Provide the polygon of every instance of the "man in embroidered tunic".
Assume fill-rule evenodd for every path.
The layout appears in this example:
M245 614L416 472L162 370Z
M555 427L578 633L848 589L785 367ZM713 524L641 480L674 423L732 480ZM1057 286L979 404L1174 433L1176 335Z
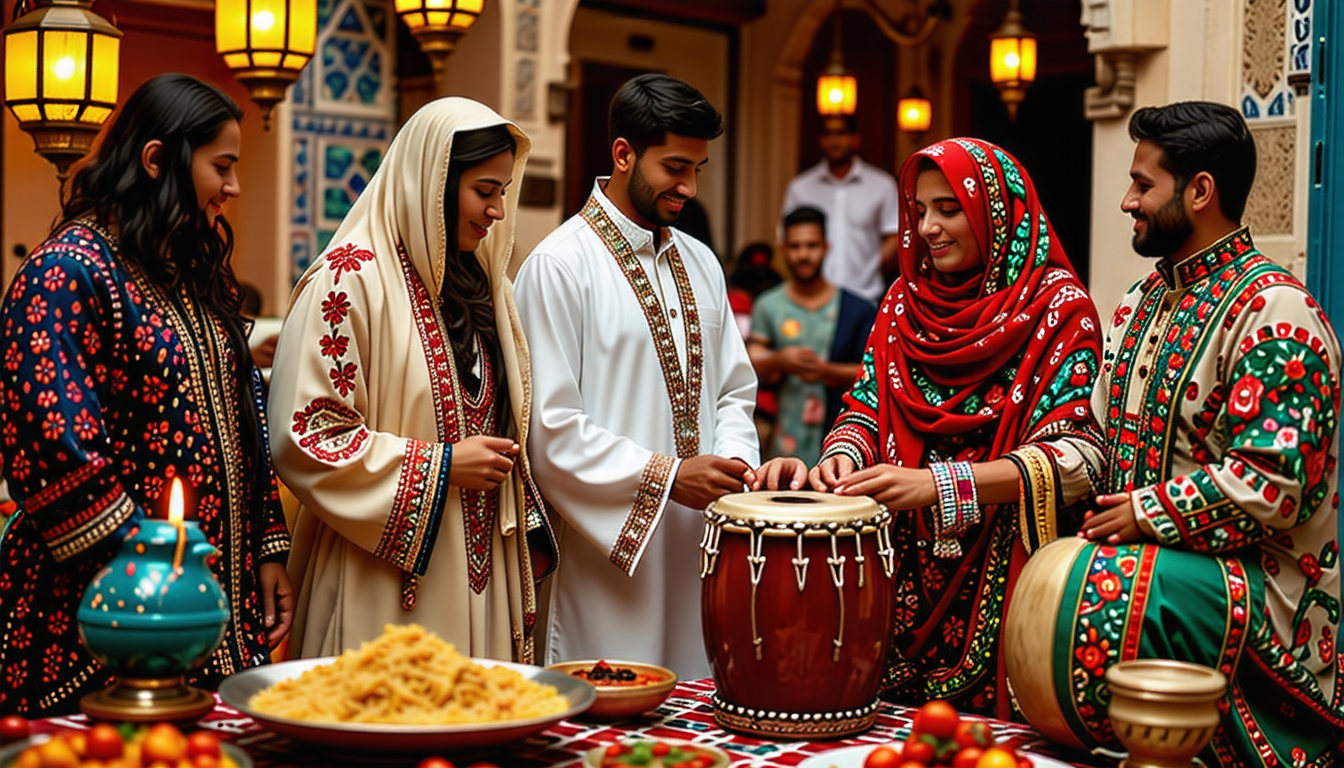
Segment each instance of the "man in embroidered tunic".
M610 119L614 171L610 179L599 179L585 208L540 243L518 273L515 284L519 312L534 362L532 431L528 446L539 488L567 525L561 534L561 567L552 584L546 660L610 657L639 659L667 665L684 678L705 677L709 671L701 637L698 544L704 526L700 509L724 494L741 490L745 474L758 463L759 445L752 417L756 379L728 302L722 270L709 248L671 227L685 202L696 194L696 178L707 158L708 141L722 133L722 118L695 88L665 75L642 75L625 84L614 98Z
M1220 728L1201 757L1206 764L1224 766L1337 765L1344 732L1344 701L1338 681L1342 658L1335 646L1339 617L1336 473L1340 348L1321 308L1297 279L1256 251L1240 219L1256 168L1254 142L1237 110L1219 104L1188 102L1136 111L1129 125L1138 144L1122 209L1135 218L1133 245L1139 254L1159 259L1155 272L1128 292L1114 316L1092 405L1104 430L1108 469L1104 494L1080 534L1093 541L1073 563L1065 605L1081 606L1056 636L1070 639L1071 684L1058 695L1080 726L1101 741L1109 735L1101 673L1114 662L1139 657L1177 658L1221 669L1230 679Z

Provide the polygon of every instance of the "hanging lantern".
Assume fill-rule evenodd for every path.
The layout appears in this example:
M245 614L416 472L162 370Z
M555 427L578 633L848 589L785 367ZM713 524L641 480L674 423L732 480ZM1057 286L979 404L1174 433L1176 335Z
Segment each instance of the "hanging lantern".
M1037 65L1037 38L1023 26L1017 0L1012 1L1002 25L990 35L990 69L991 79L999 90L1001 98L1007 108L1011 120L1015 120L1018 106L1025 98L1026 89L1035 81Z
M448 57L453 53L460 38L475 22L482 12L485 0L395 0L395 9L417 41L422 51L430 58L436 80L442 78Z
M817 85L817 108L820 115L851 115L855 113L857 104L857 79L845 70L838 47L832 54L831 62L818 78Z
M63 184L73 163L88 153L100 128L117 106L120 30L91 10L92 0L38 0L35 8L20 17L5 30L5 102L18 120L20 128L33 136L36 152L55 165L58 178Z
M903 131L916 134L923 133L931 126L931 102L925 97L920 89L916 86L909 91L907 95L898 101L898 126Z
M215 0L215 31L216 49L241 83L248 88L250 97L261 109L265 126L269 129L271 111L276 103L284 99L288 86L294 82L315 51L317 31L316 0Z

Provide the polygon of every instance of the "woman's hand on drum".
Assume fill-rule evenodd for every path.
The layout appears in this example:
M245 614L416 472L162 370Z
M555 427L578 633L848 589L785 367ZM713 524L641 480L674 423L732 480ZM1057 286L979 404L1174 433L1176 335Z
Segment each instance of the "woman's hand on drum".
M808 474L809 481L813 489L821 492L832 491L855 470L854 461L841 453L827 458L818 463Z
M521 448L513 439L491 436L479 435L466 438L453 445L449 478L449 483L458 487L486 491L494 489L504 480L513 467L514 461Z
M882 505L893 510L915 509L937 503L937 492L931 470L902 467L884 463L853 472L835 486L834 491L837 495L857 496L867 496Z
M759 468L748 473L747 480L750 490L778 490L785 486L791 490L800 490L808 480L808 469L804 461L796 457L776 457L768 461Z
M1103 541L1109 544L1118 544L1143 540L1144 535L1137 522L1134 509L1128 493L1098 495L1095 500L1097 509L1086 514L1079 537L1094 541Z

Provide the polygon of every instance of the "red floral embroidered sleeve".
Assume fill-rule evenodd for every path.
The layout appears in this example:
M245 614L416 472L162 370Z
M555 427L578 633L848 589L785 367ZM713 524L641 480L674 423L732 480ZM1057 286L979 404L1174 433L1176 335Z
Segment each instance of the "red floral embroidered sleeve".
M1221 456L1207 455L1207 446L1195 451L1206 459L1198 470L1131 492L1139 522L1161 543L1215 553L1237 550L1279 535L1303 525L1330 502L1339 404L1338 344L1330 328L1308 297L1300 291L1278 290L1268 302L1258 296L1249 315L1228 338L1226 373L1222 376L1225 400L1216 423L1225 433L1209 437L1205 444L1228 446Z
M370 341L368 308L383 290L372 251L349 244L331 250L324 258L325 269L312 270L299 285L279 342L272 373L270 403L273 460L277 473L307 509L354 544L409 573L425 573L447 499L452 450L449 443L419 441L369 427L368 370L376 351Z
M39 521L42 538L59 562L74 557L107 540L139 515L119 479L113 442L102 410L111 393L126 385L111 357L123 309L106 273L104 244L82 229L82 235L49 242L33 254L16 275L3 308L2 359L0 375L0 437L10 491L28 516Z

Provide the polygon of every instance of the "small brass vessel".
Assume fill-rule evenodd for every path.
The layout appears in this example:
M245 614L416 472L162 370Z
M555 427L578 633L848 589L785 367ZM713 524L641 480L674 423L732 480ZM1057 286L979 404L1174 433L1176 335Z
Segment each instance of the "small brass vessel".
M1144 659L1119 662L1107 671L1105 677L1111 696L1108 712L1114 734L1130 754L1120 768L1189 768L1197 754L1207 745L1219 723L1217 703L1225 693L1227 681L1222 673L1201 665L1171 660Z

